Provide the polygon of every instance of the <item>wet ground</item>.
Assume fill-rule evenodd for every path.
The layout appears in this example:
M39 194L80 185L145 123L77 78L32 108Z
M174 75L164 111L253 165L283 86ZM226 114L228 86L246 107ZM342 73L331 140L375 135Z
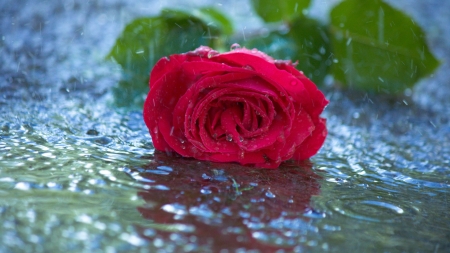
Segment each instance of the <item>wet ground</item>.
M412 91L408 91L403 98L392 98L338 90L330 87L324 89L331 103L323 115L328 119L329 136L320 153L307 162L297 163L287 162L279 170L255 170L233 164L218 164L178 158L155 152L139 110L114 107L112 91L121 76L117 66L103 60L124 26L135 17L157 13L164 6L163 2L106 0L102 1L45 1L5 0L0 3L0 218L0 252L220 252L247 252L446 252L450 251L450 87L449 81L450 39L450 2L437 1L396 1L394 5L408 12L427 31L432 49L444 63L433 77L424 80ZM237 28L244 31L261 25L255 17L244 15L249 9L248 5L241 6L237 1L225 1L216 7L229 11L238 23ZM321 15L332 1L315 1L313 15Z

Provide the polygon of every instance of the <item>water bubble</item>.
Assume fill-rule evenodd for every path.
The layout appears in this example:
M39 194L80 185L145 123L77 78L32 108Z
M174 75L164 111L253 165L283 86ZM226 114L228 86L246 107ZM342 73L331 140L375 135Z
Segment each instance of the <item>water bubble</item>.
M89 129L86 133L88 135L96 135L94 136L99 135L99 132L97 130L93 129Z
M235 43L231 45L231 50L234 50L239 49L242 47L237 43Z
M266 197L270 198L274 198L277 196L274 194L269 190L267 190L267 192L265 194Z
M210 189L206 188L202 188L200 191L201 193L207 195L207 194L211 194L212 192Z
M29 190L31 188L29 183L24 182L20 182L16 184L14 188L16 189L23 190Z
M173 203L175 204L167 204L161 207L161 209L167 212L179 215L183 215L187 214L187 211L185 206L177 203Z

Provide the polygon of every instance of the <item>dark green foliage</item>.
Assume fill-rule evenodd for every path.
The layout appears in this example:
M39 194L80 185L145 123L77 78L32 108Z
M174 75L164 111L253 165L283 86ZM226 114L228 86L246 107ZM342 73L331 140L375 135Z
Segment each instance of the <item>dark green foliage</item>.
M287 21L302 15L302 11L307 8L310 4L310 0L284 0L280 1L268 0L252 0L251 2L255 10L260 17L266 22L270 22Z
M276 59L298 61L297 68L318 85L322 86L325 76L331 74L338 83L345 87L373 92L382 92L392 94L398 94L411 87L420 79L430 75L439 65L439 61L434 58L427 45L424 32L411 18L380 0L344 0L330 11L330 23L324 24L303 14L311 0L292 1L251 0L256 12L267 22L271 23L261 32L257 32L252 36L239 39L239 34L233 34L232 22L220 12L213 8L196 9L189 12L174 10L163 10L159 16L139 18L128 24L106 58L115 60L123 68L123 77L114 92L117 104L121 106L141 105L148 90L148 80L151 69L160 58L173 54L188 52L202 45L208 46L221 51L226 50L224 45L236 42L248 48L255 48L266 53ZM234 41L227 41L231 36L236 36Z
M217 11L207 8L198 10L191 14L185 12L174 10L164 10L159 16L139 18L128 24L106 58L115 60L123 68L123 77L115 93L116 103L120 106L126 106L130 104L142 104L144 95L148 90L148 82L150 70L159 59L165 56L178 53L183 53L194 49L202 45L213 46L215 41L223 34L231 33L232 29L231 23Z
M340 81L344 86L371 91L394 93L398 93L409 87L413 86L418 80L432 73L439 64L430 52L426 43L425 35L421 28L409 17L380 0L365 1L359 0L345 0L332 10L330 28L334 55L338 63L333 65L332 72L336 80Z
M319 85L323 83L323 79L328 72L329 68L332 63L332 59L330 51L330 40L327 27L315 20L304 16L302 16L293 20L290 25L291 27L288 32L276 31L269 33L268 36L261 38L254 38L240 43L248 48L256 48L266 53L276 59L292 60L293 62L298 61L297 69L301 70L307 76Z

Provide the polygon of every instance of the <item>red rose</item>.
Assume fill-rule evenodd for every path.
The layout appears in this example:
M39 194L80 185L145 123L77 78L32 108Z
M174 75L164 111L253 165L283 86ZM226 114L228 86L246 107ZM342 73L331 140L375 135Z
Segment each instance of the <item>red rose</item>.
M282 161L290 159L303 160L316 154L324 142L327 132L324 119L319 116L328 102L322 92L289 61L277 61L255 49L251 50L240 48L222 54L203 45L195 50L184 54L178 54L159 60L150 74L150 91L145 101L143 115L156 149L168 152L174 151L182 156L217 162L237 162L241 164L267 168L277 168Z

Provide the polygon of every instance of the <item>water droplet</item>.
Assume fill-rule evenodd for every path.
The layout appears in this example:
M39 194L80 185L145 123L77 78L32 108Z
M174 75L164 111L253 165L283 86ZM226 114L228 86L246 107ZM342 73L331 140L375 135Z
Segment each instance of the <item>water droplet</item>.
M266 197L271 198L275 198L276 196L269 190L267 190L267 192L265 194Z
M30 184L25 182L20 182L16 184L14 188L16 189L23 190L29 190L30 188Z
M174 203L176 204L167 204L161 207L161 209L167 212L179 215L183 215L187 214L187 211L185 206L180 204Z
M208 52L207 56L208 58L212 58L214 56L218 54L219 53L215 51L211 51L209 52Z
M237 43L235 43L231 45L231 50L234 50L239 49L242 47Z
M289 83L293 86L296 86L298 82L295 80L293 80Z
M89 135L95 135L95 136L99 135L99 132L97 130L93 129L89 129L86 134Z
M227 141L231 142L233 140L232 135L227 135L226 138Z
M168 166L157 166L157 169L169 172L172 172L173 170L174 169Z
M326 49L323 47L322 46L319 50L320 54L322 54L322 55L326 53Z
M200 191L201 193L206 195L207 194L211 194L212 192L210 189L206 188L202 188Z
M347 46L349 46L352 40L352 38L348 38L347 42L346 43Z
M252 66L248 65L244 65L242 68L249 70L254 70L254 68Z
M239 141L242 142L244 141L244 138L241 136L239 136Z
M308 210L308 211L304 213L304 216L312 218L325 218L326 216L326 214L322 212L317 211L312 209L313 210Z

